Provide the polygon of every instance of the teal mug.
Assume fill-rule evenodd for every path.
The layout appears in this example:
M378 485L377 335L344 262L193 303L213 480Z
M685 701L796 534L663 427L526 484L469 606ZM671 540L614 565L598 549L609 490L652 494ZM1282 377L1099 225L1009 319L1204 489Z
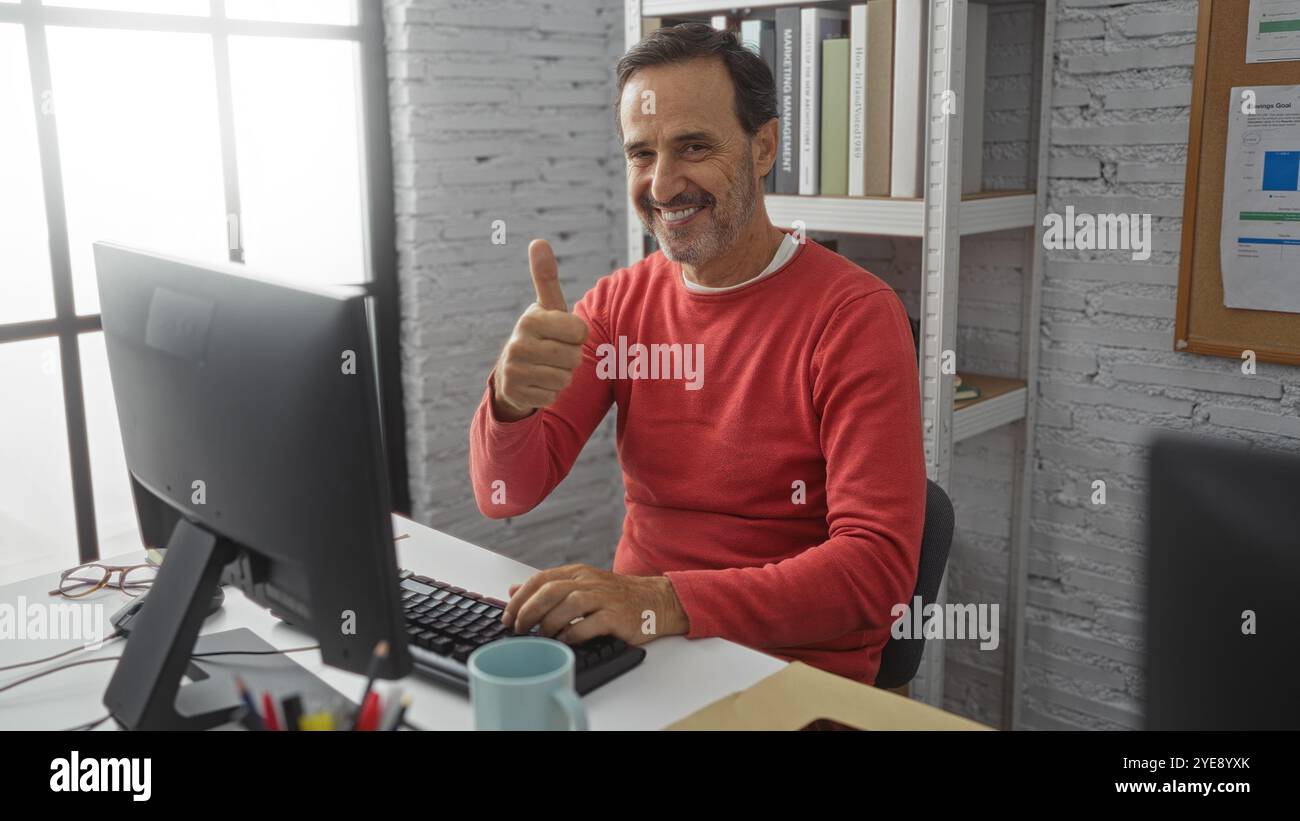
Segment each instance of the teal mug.
M574 689L576 659L572 650L564 643L550 639L534 637L518 637L492 642L477 649L468 657L469 683L476 730L588 730L586 709Z

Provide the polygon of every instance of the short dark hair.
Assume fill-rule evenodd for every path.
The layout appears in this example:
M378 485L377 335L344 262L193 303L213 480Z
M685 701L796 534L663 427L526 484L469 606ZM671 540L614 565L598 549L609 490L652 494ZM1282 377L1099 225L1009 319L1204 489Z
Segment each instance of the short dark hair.
M721 59L729 74L733 85L736 114L744 130L752 136L768 121L778 116L777 98L772 72L760 56L744 45L733 31L717 30L703 23L683 23L654 31L626 52L617 65L617 98L615 102L615 115L617 121L622 93L627 82L636 71L653 66L672 64L702 58L716 57Z

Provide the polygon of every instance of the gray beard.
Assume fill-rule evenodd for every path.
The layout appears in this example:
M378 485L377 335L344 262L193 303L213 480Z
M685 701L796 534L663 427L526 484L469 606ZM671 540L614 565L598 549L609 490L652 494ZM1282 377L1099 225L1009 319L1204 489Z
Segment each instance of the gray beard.
M699 238L678 253L674 251L654 227L652 211L649 216L638 208L638 214L647 232L655 236L661 250L666 258L676 263L698 267L721 255L735 243L752 217L756 206L757 187L753 181L753 161L748 159L742 172L743 188L732 192L726 205L735 206L732 219L718 220L719 209L724 203L720 201L715 205L710 216L715 221L715 230Z

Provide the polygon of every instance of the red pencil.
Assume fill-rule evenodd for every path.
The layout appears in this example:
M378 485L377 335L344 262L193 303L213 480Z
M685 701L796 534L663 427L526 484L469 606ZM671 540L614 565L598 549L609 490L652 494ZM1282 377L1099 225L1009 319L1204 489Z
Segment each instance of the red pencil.
M281 729L277 715L274 702L269 692L264 692L263 697L263 708L265 715L262 717L268 731L277 731Z
M356 724L356 729L360 731L371 731L376 730L380 715L380 706L378 693L372 690L368 695L361 708Z

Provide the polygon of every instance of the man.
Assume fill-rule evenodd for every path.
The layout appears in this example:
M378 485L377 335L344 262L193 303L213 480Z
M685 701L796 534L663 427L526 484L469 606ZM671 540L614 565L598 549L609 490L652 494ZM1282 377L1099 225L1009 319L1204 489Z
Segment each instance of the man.
M821 246L776 229L766 215L761 184L777 158L778 124L772 74L733 34L694 24L659 30L629 51L618 64L618 117L632 201L662 250L598 281L569 314L549 244L535 239L528 251L537 301L521 316L490 377L471 427L471 476L479 508L490 518L517 516L535 507L566 476L580 450L613 403L618 407L617 435L628 509L612 572L575 564L546 570L511 590L503 621L522 634L539 624L541 633L574 644L605 633L637 645L665 635L719 636L868 683L874 681L895 604L909 601L917 574L925 485L915 348L905 311L895 293L876 277Z

